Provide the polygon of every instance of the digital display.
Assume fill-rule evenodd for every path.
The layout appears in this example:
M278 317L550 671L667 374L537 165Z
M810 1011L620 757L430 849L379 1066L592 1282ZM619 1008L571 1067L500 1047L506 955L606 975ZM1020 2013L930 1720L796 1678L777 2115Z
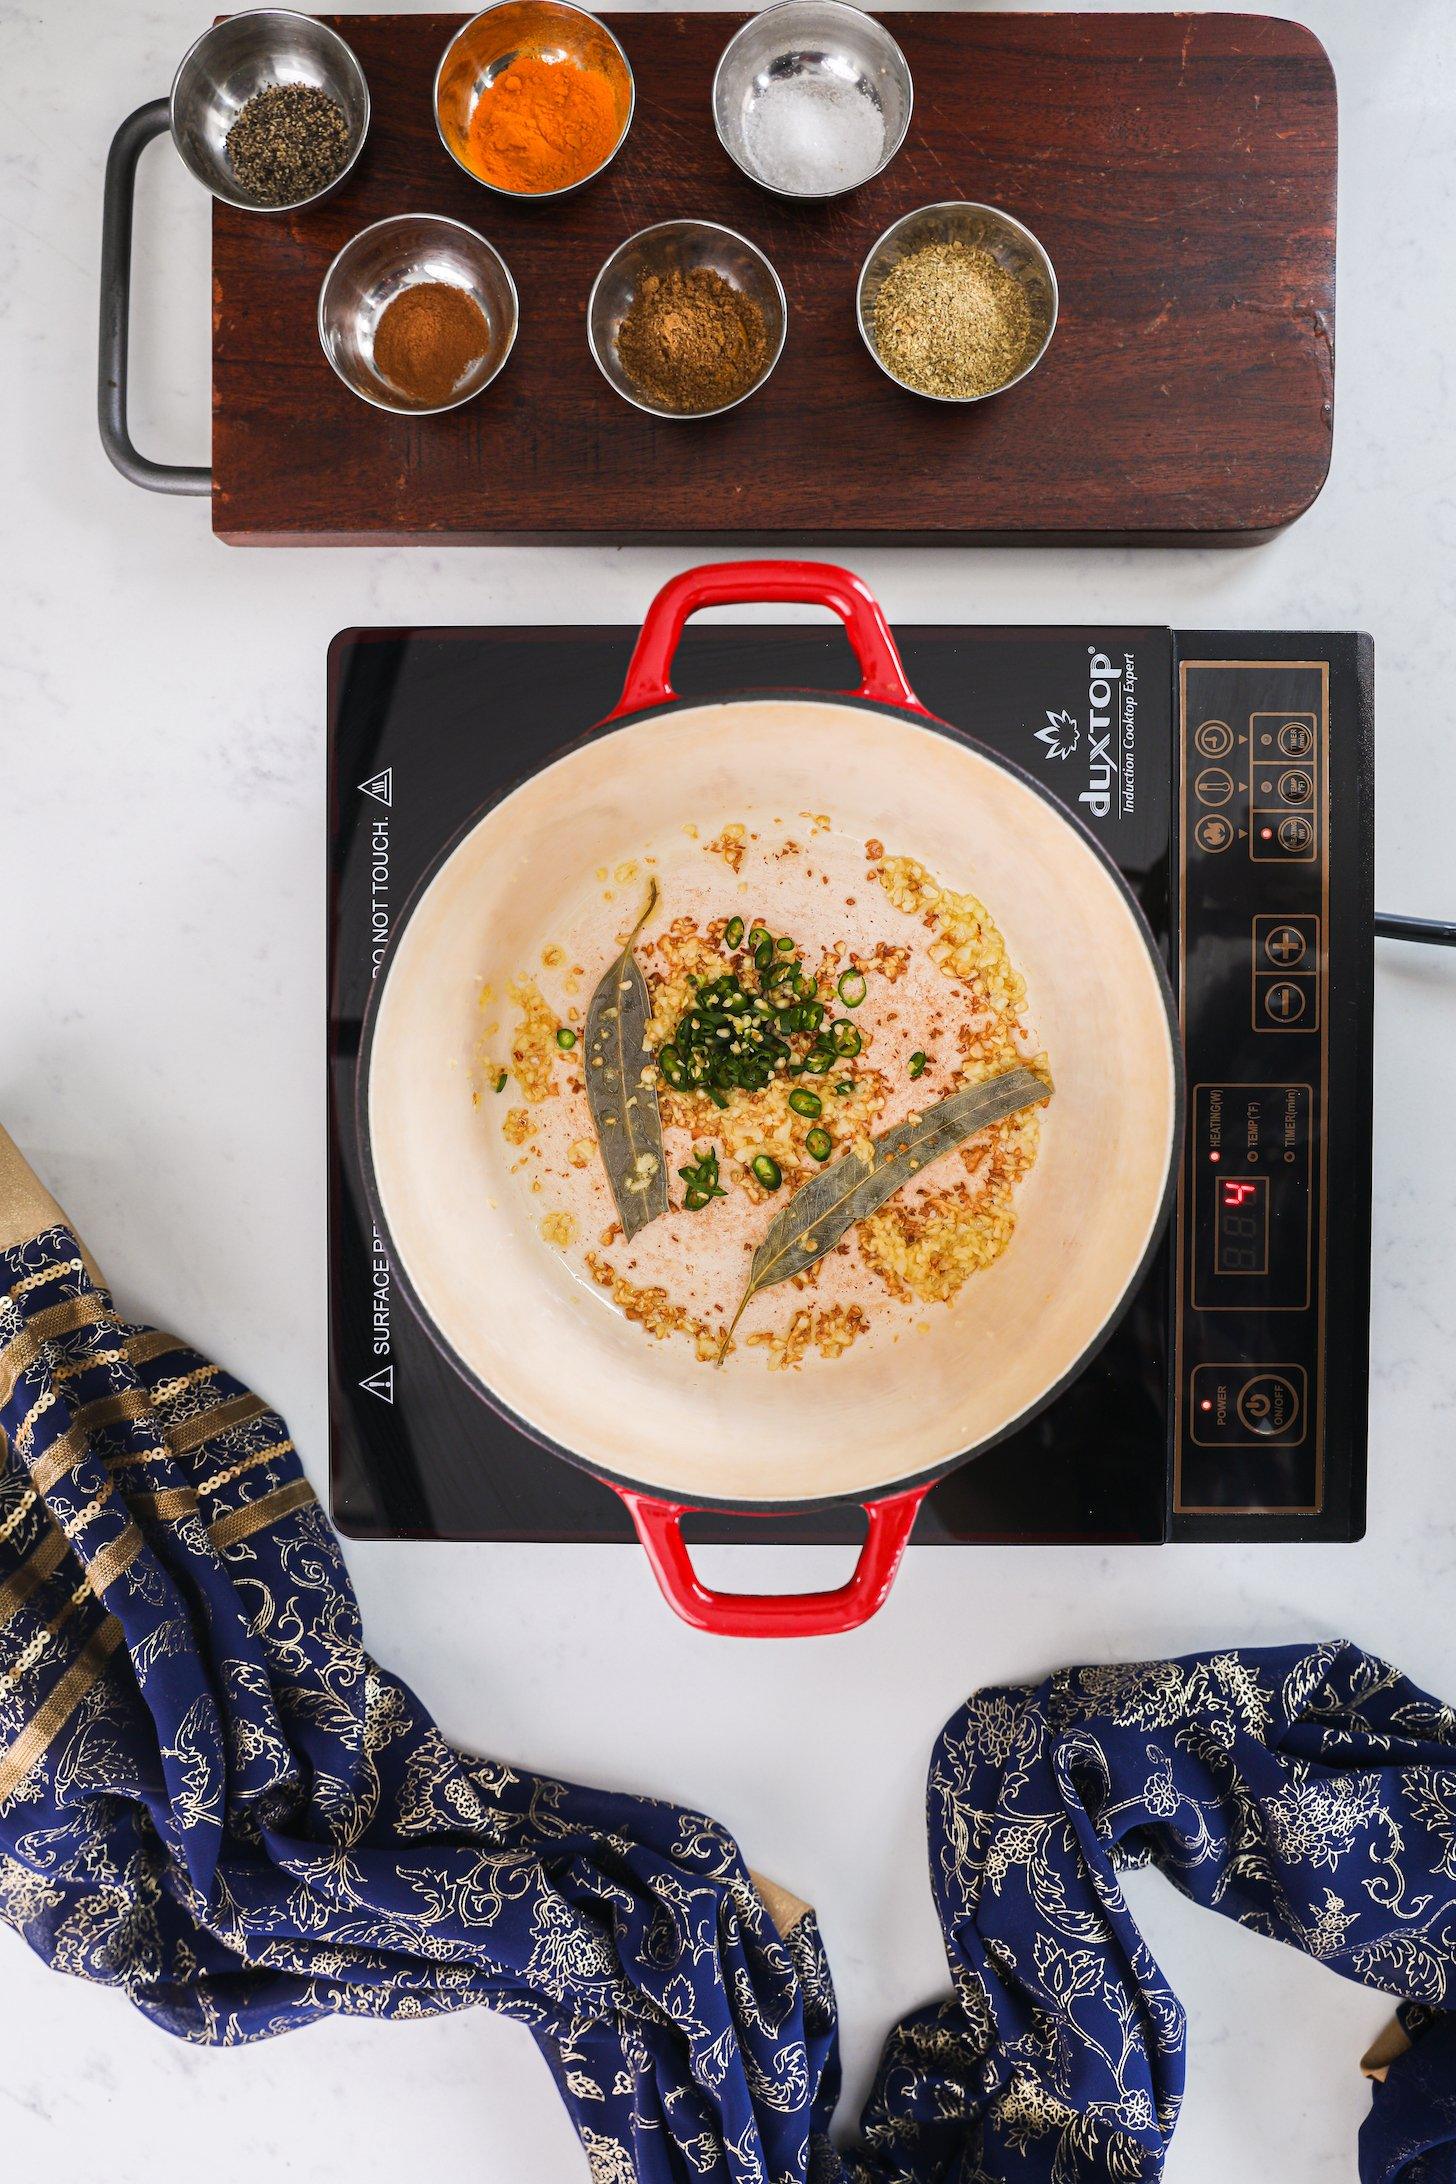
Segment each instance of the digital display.
M1268 1178L1223 1176L1218 1181L1215 1197L1215 1268L1219 1274L1263 1275L1268 1272L1269 1227L1268 1223Z

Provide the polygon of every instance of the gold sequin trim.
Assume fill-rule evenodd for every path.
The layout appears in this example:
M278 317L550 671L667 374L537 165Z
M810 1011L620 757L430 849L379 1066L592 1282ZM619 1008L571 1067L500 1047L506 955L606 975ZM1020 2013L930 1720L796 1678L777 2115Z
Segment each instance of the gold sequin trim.
M87 1582L92 1592L99 1598L126 1573L142 1550L145 1543L142 1533L134 1523L129 1523L124 1531L96 1555L86 1568Z
M315 1498L312 1488L305 1479L297 1479L219 1520L209 1529L215 1547L221 1550L237 1543Z
M146 1330L127 1339L127 1352L134 1364L143 1364L174 1351L184 1350L187 1346L176 1337L160 1330Z
M138 1386L96 1399L79 1408L76 1415L76 1423L89 1434L103 1431L116 1424L132 1422L148 1415L152 1400L146 1387Z
M87 1438L74 1421L30 1468L31 1479L38 1492L45 1494L79 1463L88 1450Z
M11 1618L58 1567L69 1551L69 1542L59 1529L53 1527L27 1559L0 1587L0 1629Z
M240 1459L223 1470L215 1473L197 1483L195 1490L198 1495L214 1494L243 1474L273 1459L294 1451L295 1444L290 1437Z
M167 1437L174 1451L180 1454L194 1452L219 1433L249 1422L267 1413L270 1406L256 1395L248 1394L227 1400L210 1410L166 1428Z
M196 1496L190 1485L151 1492L140 1491L126 1495L128 1506L135 1513L163 1521L169 1521L192 1513L196 1508Z
M17 1454L25 1458L33 1437L36 1425L55 1405L58 1399L55 1388L47 1387L18 1424L13 1436L13 1445Z
M69 1299L38 1313L0 1354L0 1410L8 1404L22 1375L39 1358L45 1343L113 1317L109 1305L99 1296L94 1294Z
M7 1798L39 1761L103 1671L123 1636L121 1623L113 1615L101 1625L51 1691L43 1706L0 1756L0 1802ZM300 1478L221 1519L211 1527L212 1542L221 1552L316 1498L309 1483ZM94 1576L72 1596L72 1601L41 1638L51 1635L95 1582ZM108 1552L118 1556L126 1535Z
M102 1672L122 1637L122 1626L115 1617L108 1617L54 1686L43 1706L0 1756L0 1801L6 1799L38 1762Z
M67 1275L81 1273L83 1266L83 1260L78 1256L63 1262L56 1262L21 1277L7 1292L10 1297L17 1300L53 1280Z
M199 1385L215 1377L220 1369L215 1365L203 1365L189 1372L157 1383L151 1391L154 1401L165 1404L174 1400L188 1389Z
M39 1498L33 1485L25 1490L6 1518L0 1524L0 1545L5 1544L32 1510Z

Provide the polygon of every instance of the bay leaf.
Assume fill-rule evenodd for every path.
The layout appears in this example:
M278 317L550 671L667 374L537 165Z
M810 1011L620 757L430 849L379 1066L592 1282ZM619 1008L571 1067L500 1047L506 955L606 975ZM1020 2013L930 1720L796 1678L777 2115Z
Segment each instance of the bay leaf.
M911 1120L875 1138L868 1155L851 1150L813 1176L776 1215L754 1255L745 1292L719 1349L719 1364L746 1307L759 1292L802 1273L837 1244L857 1222L872 1214L929 1165L982 1129L1029 1106L1050 1100L1052 1087L1028 1068L1017 1066L944 1097Z
M646 1026L652 1011L646 981L633 953L634 942L659 898L655 879L623 949L595 988L587 1013L585 1082L592 1120L624 1234L628 1240L668 1209L668 1180L656 1088L656 1061L646 1045Z

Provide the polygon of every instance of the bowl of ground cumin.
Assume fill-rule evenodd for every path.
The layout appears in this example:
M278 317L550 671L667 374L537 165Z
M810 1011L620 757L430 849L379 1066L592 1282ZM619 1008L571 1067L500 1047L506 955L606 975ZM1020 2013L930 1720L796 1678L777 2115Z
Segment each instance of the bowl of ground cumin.
M865 260L858 285L858 324L867 349L884 372L901 388L925 398L948 403L973 403L1006 391L1033 372L1050 345L1058 314L1058 287L1050 257L1030 230L997 207L951 200L923 207L900 218L878 239Z
M706 419L736 408L766 382L781 355L787 331L787 302L774 266L757 246L731 229L700 220L678 219L641 230L618 247L599 272L587 305L588 339L593 358L611 386L632 406L663 419Z

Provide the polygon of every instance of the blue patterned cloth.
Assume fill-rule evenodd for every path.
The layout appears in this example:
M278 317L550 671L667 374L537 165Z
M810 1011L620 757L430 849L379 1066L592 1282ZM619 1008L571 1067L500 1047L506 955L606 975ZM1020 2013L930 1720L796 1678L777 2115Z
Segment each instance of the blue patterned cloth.
M1363 2184L1456 2184L1456 2040L1444 2014L1456 1947L1456 1727L1451 1712L1357 1648L1339 1643L1064 1673L1037 1688L979 1693L938 1741L928 1789L932 1877L952 1970L952 1997L907 2019L889 2040L855 2149L838 2153L828 2135L838 2091L835 2002L812 1913L775 1926L733 1840L715 1822L657 1801L599 1793L454 1751L409 1691L369 1659L338 1548L275 1411L175 1339L120 1322L68 1229L53 1225L0 1260L0 1914L55 1968L114 1985L170 2033L232 2045L340 2012L405 2018L486 2003L529 2025L553 2071L597 2184L1126 2184L1159 2176L1183 2086L1184 2016L1127 1914L1117 1869L1152 1860L1191 1898L1414 2003L1411 2047L1379 2089L1359 2149Z

